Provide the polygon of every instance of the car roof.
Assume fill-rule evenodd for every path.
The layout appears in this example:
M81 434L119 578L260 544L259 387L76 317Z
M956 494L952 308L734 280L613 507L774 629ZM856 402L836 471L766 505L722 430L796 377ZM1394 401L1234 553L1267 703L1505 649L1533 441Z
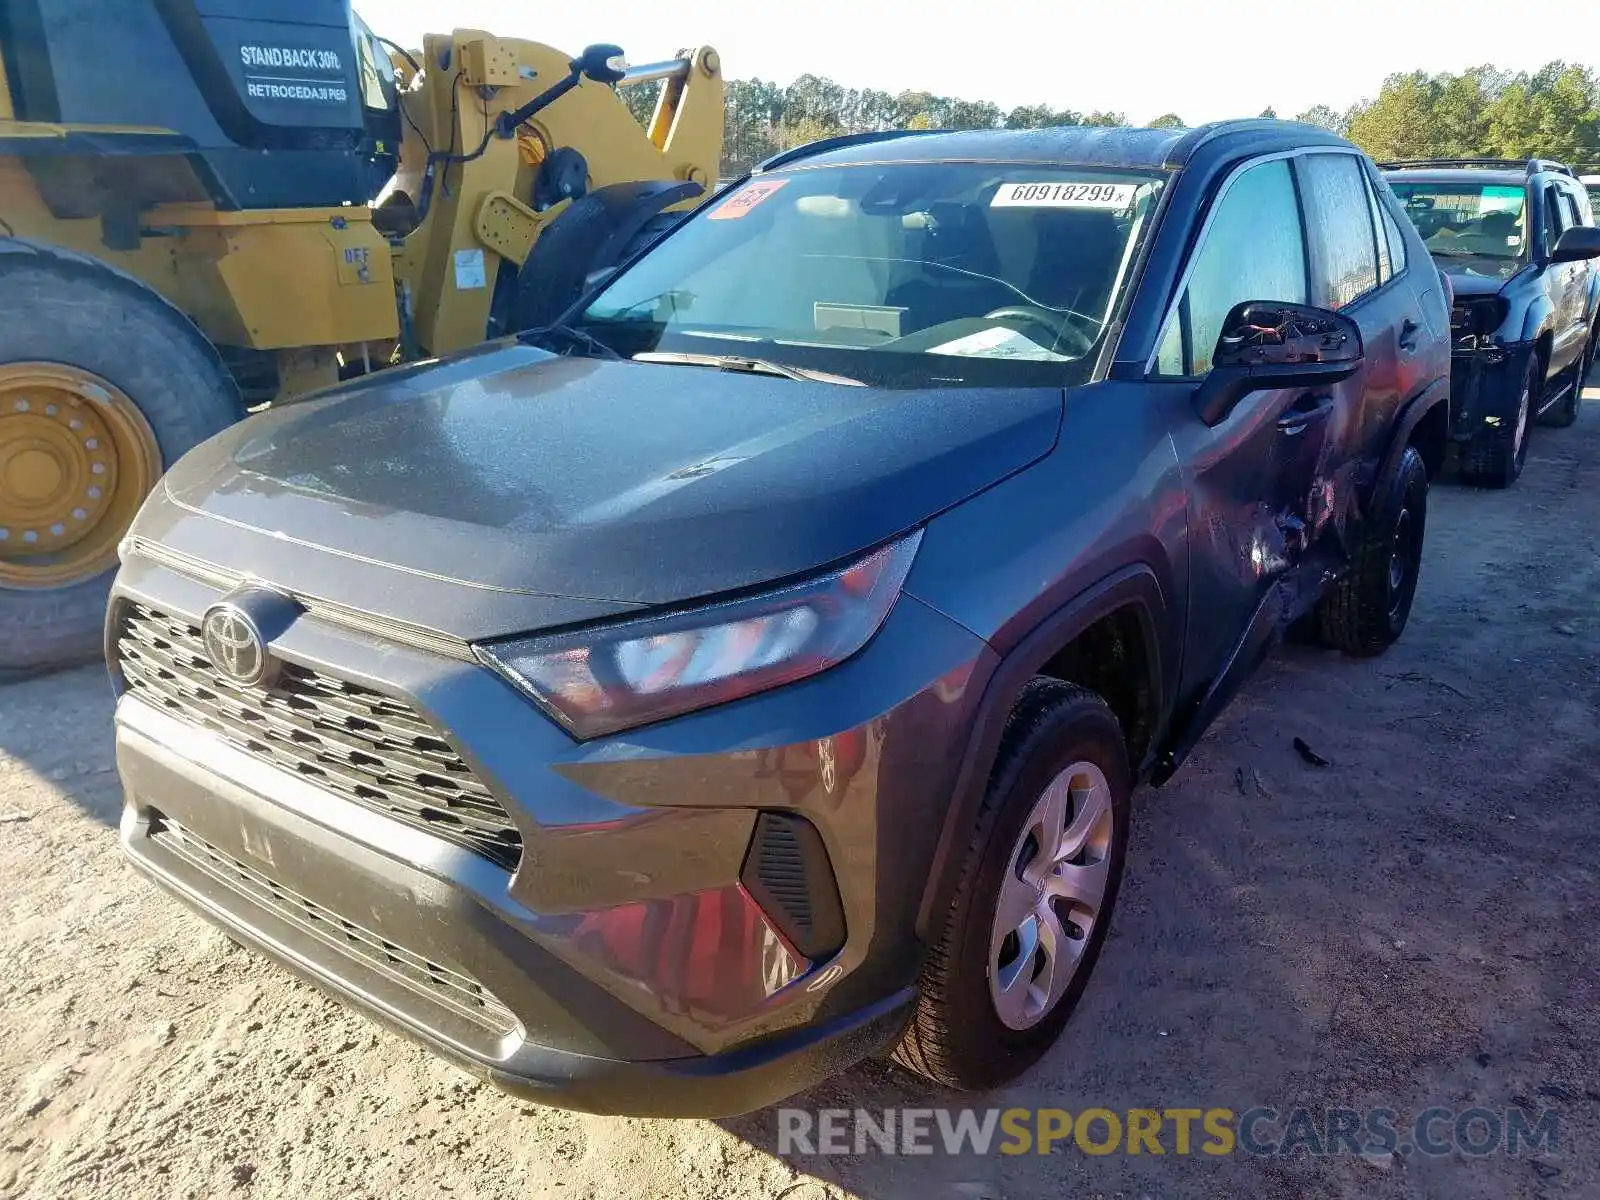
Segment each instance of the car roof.
M1181 170L1202 146L1224 148L1242 156L1318 146L1351 148L1351 143L1319 127L1278 120L1240 120L1215 123L1190 129L1115 128L1086 126L1065 126L1031 130L901 131L826 139L770 158L756 168L758 172L802 163L807 167L889 162L941 162L974 161L1092 166L1165 171Z
M1386 179L1402 182L1447 183L1484 183L1496 186L1509 186L1522 187L1533 177L1525 171L1477 168L1429 168L1425 169L1390 169L1383 172Z

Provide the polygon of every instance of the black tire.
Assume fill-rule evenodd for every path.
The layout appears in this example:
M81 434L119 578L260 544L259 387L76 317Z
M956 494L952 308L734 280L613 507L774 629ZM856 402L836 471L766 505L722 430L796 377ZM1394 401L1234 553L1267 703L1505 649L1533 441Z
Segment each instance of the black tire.
M1460 474L1463 481L1473 486L1496 489L1508 488L1520 475L1525 464L1543 378L1541 363L1536 356L1529 364L1519 395L1519 410L1500 426L1481 430L1461 453ZM1523 431L1519 441L1517 434L1519 423Z
M193 446L239 419L239 393L216 351L185 315L137 279L85 256L21 239L0 239L0 364L30 361L58 362L90 371L122 390L140 409L155 436L165 468ZM0 681L89 661L101 655L105 606L113 570L57 588L0 588Z
M1372 524L1353 554L1349 569L1316 609L1320 635L1324 644L1354 656L1368 657L1382 653L1402 636L1414 601L1425 535L1429 481L1425 462L1417 448L1407 446L1395 476L1375 512Z
M1540 417L1540 424L1558 428L1567 428L1575 423L1579 414L1583 390L1593 366L1597 345L1600 340L1600 323L1591 331L1578 362L1574 367L1572 385L1560 402Z
M671 229L684 214L660 212L661 207L689 199L701 193L698 185L682 181L645 181L637 183L610 185L575 200L543 230L518 272L507 327L515 332L544 327L556 321L582 297L594 270L611 267Z
M1082 995L1109 928L1126 856L1132 778L1120 723L1100 697L1079 687L1038 677L1026 686L1007 722L1002 744L962 863L956 891L922 970L915 1013L892 1057L903 1066L942 1086L979 1091L1005 1085L1031 1067L1055 1042ZM1031 1029L1015 1030L1000 1020L989 988L990 944L1000 886L1036 801L1055 777L1077 761L1091 762L1104 773L1111 795L1112 833L1107 854L1108 880L1103 900L1074 975L1056 1004Z

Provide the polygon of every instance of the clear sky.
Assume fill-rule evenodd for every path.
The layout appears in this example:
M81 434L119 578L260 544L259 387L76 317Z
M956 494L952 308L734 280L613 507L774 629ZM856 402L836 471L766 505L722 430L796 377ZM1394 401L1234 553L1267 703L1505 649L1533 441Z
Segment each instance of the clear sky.
M1321 102L1339 109L1376 92L1384 76L1403 69L1456 70L1487 61L1508 69L1534 69L1554 57L1600 68L1600 7L1588 0L1343 0L1332 3L1274 3L1264 0L1115 0L1095 6L1037 0L916 0L790 0L783 4L716 0L571 0L565 3L509 3L504 0L357 0L357 8L377 33L410 45L424 33L466 27L537 40L573 54L592 41L619 43L635 64L667 58L682 47L709 43L721 51L727 76L788 82L805 71L830 77L845 86L897 91L913 89L1001 104L1046 103L1062 109L1122 111L1137 123L1173 110L1190 123L1257 113L1269 105L1285 117Z

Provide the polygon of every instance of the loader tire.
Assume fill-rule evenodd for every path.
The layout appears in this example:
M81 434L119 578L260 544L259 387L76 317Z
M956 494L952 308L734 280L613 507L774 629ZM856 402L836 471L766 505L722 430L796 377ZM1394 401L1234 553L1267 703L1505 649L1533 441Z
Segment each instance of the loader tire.
M180 455L238 419L241 408L238 389L214 348L186 316L143 283L92 258L24 239L0 238L0 475L0 682L96 659L102 652L106 600L120 542L149 489Z

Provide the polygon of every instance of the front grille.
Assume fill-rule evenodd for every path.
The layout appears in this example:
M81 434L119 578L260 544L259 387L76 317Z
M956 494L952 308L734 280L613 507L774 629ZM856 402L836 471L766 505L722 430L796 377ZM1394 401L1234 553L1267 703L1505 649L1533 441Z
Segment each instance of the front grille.
M343 798L475 852L507 869L515 869L522 839L505 810L441 734L404 701L289 663L271 688L241 686L223 677L209 663L199 628L137 604L128 604L122 614L117 647L118 667L132 690L170 713L214 733L264 761L307 778Z
M410 951L287 888L261 872L222 851L160 813L152 813L150 836L175 856L265 910L373 970L404 985L494 1033L504 1035L517 1029L516 1017L475 979Z

